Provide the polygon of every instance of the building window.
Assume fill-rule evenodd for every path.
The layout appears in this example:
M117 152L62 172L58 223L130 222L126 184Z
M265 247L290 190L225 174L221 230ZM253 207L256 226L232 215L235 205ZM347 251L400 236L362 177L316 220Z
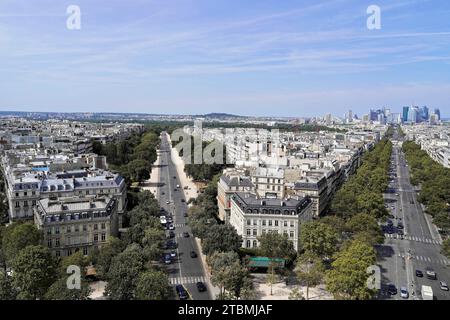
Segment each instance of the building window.
M47 231L47 235L51 235L52 233L52 232L51 228L48 228Z
M275 226L278 227L278 220L275 220Z
M272 226L272 220L268 220L268 226Z
M83 247L83 255L86 255L84 256L88 255L88 248L87 247Z
M55 252L56 257L60 257L60 251L58 250L56 251Z
M27 192L24 192L24 196L27 196Z
M253 221L253 225L256 226L257 225L257 221L255 218Z
M51 248L52 246L52 239L48 239L48 247Z
M15 202L15 207L18 208L20 207L20 202L18 201Z
M83 231L87 231L87 225L83 225Z
M253 236L257 236L257 229L253 229Z
M246 247L248 248L252 247L250 246L251 244L250 240L247 240L246 243Z
M71 226L67 226L66 228L66 232L69 233L71 232Z
M36 206L36 200L32 200L32 206Z
M288 226L288 222L285 220L283 223L284 227L287 227Z
M290 221L290 227L294 227L294 221Z
M257 246L257 241L255 240L253 240L253 248L256 248Z
M101 224L101 228L102 230L106 229L106 224L104 223Z
M94 234L94 242L98 242L98 234Z
M94 230L98 230L98 224L94 224Z
M292 238L294 237L294 231L290 231L289 235L291 239Z
M72 249L67 249L67 256L73 255L72 254Z
M15 193L16 197L19 197L19 193Z
M251 220L249 219L247 219L247 226L250 226L251 224Z
M266 220L262 220L262 225L265 226L266 226Z
M59 227L55 227L55 234L59 234L60 232L60 231Z
M101 241L106 241L106 233L102 233L101 236Z
M79 227L80 226L76 225L75 225L74 229L75 227L75 232L79 232Z
M60 246L60 242L59 238L56 238L55 241L55 246L58 247Z
M247 236L250 236L251 234L251 230L250 229L246 229Z

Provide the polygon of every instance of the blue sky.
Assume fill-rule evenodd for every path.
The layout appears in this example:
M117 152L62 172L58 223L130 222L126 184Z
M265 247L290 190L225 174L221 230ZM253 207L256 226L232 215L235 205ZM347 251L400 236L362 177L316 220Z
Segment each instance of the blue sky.
M0 0L0 110L51 111L133 112L183 114L222 112L250 115L311 116L331 113L341 116L348 108L362 116L369 108L386 106L400 112L403 105L414 104L440 108L444 116L450 116L450 1L428 0L367 1L361 0L310 1L292 0L88 0ZM366 9L371 3L381 7L381 30L368 30L366 26ZM81 10L81 30L68 30L66 8L70 5L78 5Z

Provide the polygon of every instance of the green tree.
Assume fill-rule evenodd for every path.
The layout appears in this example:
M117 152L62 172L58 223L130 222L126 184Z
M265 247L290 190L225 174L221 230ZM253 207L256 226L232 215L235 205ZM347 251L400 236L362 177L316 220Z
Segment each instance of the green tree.
M217 251L219 252L238 251L241 246L242 242L242 236L238 235L236 229L232 225L228 224L219 224L211 226L206 236L203 241L202 248L204 254L209 255Z
M18 255L19 251L23 249L28 246L35 246L41 244L42 238L42 234L33 224L29 223L13 223L4 230L2 242L3 253L5 257L6 263L11 263L14 258Z
M354 237L358 235L360 239L365 239L366 242L371 245L380 244L384 242L384 236L382 231L376 219L372 216L363 212L362 214L358 214L349 219L346 223L345 226L348 232L350 232Z
M56 268L57 264L51 255L50 251L46 248L42 246L27 246L19 252L13 261L12 266L14 271L13 274L13 285L19 292L17 296L18 299L42 299L50 286L54 281L56 277Z
M306 252L297 258L295 271L298 279L302 284L306 286L306 300L310 299L309 298L309 288L316 286L320 284L323 278L325 273L325 269L322 261L320 257L311 252L306 251Z
M144 256L139 246L130 245L127 249L113 258L107 276L108 282L105 290L108 297L113 300L129 300L134 299L134 294L139 276L139 274L144 270Z
M163 272L159 271L149 270L140 274L136 284L135 295L136 299L143 300L168 300L172 295L172 289L170 286L167 275Z
M305 300L303 293L300 289L296 287L290 293L288 297L288 300Z
M366 269L375 263L376 259L376 255L375 250L371 246L364 242L354 240L337 253L335 259L332 264L332 269L327 271L325 279L327 290L333 294L336 299L359 300L364 300L372 298L375 292L367 287L367 282L369 275Z
M106 277L108 272L111 265L112 259L120 253L124 248L124 243L120 239L113 237L109 237L106 244L102 246L98 254L96 268L97 272L100 277Z
M270 285L271 291L272 296L273 284L277 281L277 277L275 274L279 265L275 259L281 258L289 261L294 259L296 254L292 241L288 238L287 234L281 234L275 233L269 232L271 233L266 233L258 237L260 244L259 248L261 253L266 257L270 258L269 268L269 272L267 280Z
M0 272L0 300L14 300L16 295L16 294L13 289L12 282L10 278L6 273Z
M329 225L323 223L319 221L310 221L302 224L300 232L300 240L302 248L306 251L312 252L323 259L329 258L336 252L338 244L338 235L334 228Z
M89 296L92 291L87 281L82 278L81 281L80 289L68 289L67 282L68 276L62 277L54 282L47 291L44 297L45 300L88 300Z

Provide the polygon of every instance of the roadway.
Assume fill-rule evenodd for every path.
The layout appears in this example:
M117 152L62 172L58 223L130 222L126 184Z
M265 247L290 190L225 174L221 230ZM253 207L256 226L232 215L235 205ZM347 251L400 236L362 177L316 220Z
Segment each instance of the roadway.
M177 257L167 267L170 282L173 287L179 284L183 285L189 293L192 299L197 300L208 300L212 299L200 256L201 253L196 242L188 223L188 218L184 216L188 209L178 174L175 166L171 160L171 146L165 133L162 133L161 138L159 163L160 169L157 194L157 198L161 206L168 215L172 215L173 219L175 238L171 239L177 242ZM209 289L205 292L198 292L196 285L197 282L203 282ZM195 251L199 257L191 258L190 252ZM186 231L189 235L189 237L182 236ZM165 250L168 253L172 250ZM170 231L166 231L168 236ZM180 185L179 189L176 185Z
M427 219L417 198L416 191L410 182L409 168L401 148L401 141L396 130L393 139L393 147L391 167L392 176L388 192L384 194L385 202L392 215L392 219L394 226L392 234L386 233L385 243L377 248L382 275L382 299L401 299L399 293L391 297L385 290L388 284L394 284L398 290L402 287L407 287L410 295L409 299L420 299L421 285L428 285L432 287L435 299L442 300L450 300L450 293L440 289L439 281L444 281L449 285L450 275L450 261L440 254L441 246L440 239L435 229ZM426 278L425 271L426 267L431 267L437 274L437 280L430 280ZM402 236L396 227L400 221L404 227ZM421 270L424 274L423 278L416 277L415 270Z

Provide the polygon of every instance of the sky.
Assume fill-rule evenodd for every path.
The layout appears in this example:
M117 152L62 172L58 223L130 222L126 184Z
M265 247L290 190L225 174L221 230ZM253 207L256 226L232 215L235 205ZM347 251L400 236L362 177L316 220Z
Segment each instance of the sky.
M331 0L325 1L273 0L0 0L0 110L64 112L132 112L174 114L198 114L221 112L243 115L300 117L321 116L328 113L341 116L349 109L361 116L373 108L389 107L394 112L400 112L403 105L426 105L431 109L439 107L443 116L450 116L450 1L432 0ZM367 29L367 7L373 4L381 8L381 30ZM81 29L75 30L67 29L67 8L71 5L79 6L81 14Z

